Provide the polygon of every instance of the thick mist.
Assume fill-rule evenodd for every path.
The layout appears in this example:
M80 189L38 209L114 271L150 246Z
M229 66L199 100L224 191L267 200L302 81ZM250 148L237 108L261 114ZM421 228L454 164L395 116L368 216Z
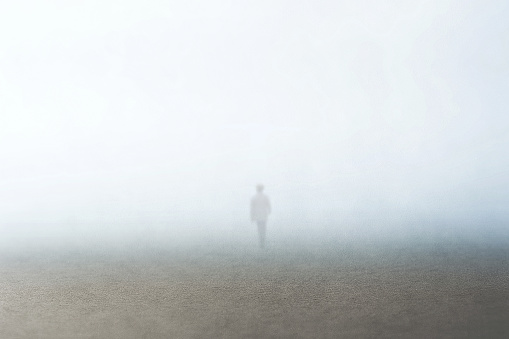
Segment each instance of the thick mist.
M509 5L503 1L353 1L255 1L245 2L217 1L96 1L70 2L54 1L17 1L4 5L0 18L0 226L3 245L44 243L74 245L89 241L109 244L132 244L141 239L162 244L192 243L197 241L255 243L255 227L249 221L249 200L257 183L263 183L274 207L267 226L271 242L347 239L435 239L439 237L478 239L507 239L509 191L508 161L509 55Z

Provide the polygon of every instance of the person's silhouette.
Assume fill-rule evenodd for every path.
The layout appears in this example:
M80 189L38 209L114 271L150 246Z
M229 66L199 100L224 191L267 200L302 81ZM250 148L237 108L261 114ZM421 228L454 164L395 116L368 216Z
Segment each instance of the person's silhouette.
M268 197L263 192L264 186L260 184L256 186L257 194L252 197L251 202L250 208L251 218L252 222L256 221L258 229L259 240L259 244L260 248L265 248L266 228L268 216L271 212L271 205Z

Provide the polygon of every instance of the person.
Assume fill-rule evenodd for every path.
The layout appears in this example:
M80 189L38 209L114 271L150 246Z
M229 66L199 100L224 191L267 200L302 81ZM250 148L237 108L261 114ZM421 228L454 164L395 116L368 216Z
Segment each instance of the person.
M266 230L267 220L269 215L271 212L271 205L268 196L263 193L264 186L259 183L256 187L257 194L252 197L251 202L250 209L251 217L251 221L257 223L258 232L259 240L259 244L260 248L265 248Z

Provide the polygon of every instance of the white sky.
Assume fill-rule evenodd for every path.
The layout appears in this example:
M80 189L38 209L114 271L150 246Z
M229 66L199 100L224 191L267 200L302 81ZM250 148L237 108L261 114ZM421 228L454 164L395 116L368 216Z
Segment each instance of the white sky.
M247 216L247 202L257 182L264 182L275 204L275 217L282 219L312 211L319 218L334 211L345 214L386 211L451 216L504 213L509 201L508 159L509 57L509 4L505 1L209 1L12 1L2 5L0 19L0 217L5 222L87 220L131 220L197 217Z

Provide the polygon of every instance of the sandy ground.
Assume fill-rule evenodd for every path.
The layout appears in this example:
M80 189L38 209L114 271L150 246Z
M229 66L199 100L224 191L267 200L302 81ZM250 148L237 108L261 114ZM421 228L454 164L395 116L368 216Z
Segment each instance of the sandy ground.
M21 253L10 252L0 255L0 338L351 338L423 338L438 337L509 338L509 248L505 246L461 244L425 245L399 245L343 246L320 250L306 248L268 249L262 253L255 248L245 249L212 246L182 249L146 248L119 251L89 250L37 250Z

